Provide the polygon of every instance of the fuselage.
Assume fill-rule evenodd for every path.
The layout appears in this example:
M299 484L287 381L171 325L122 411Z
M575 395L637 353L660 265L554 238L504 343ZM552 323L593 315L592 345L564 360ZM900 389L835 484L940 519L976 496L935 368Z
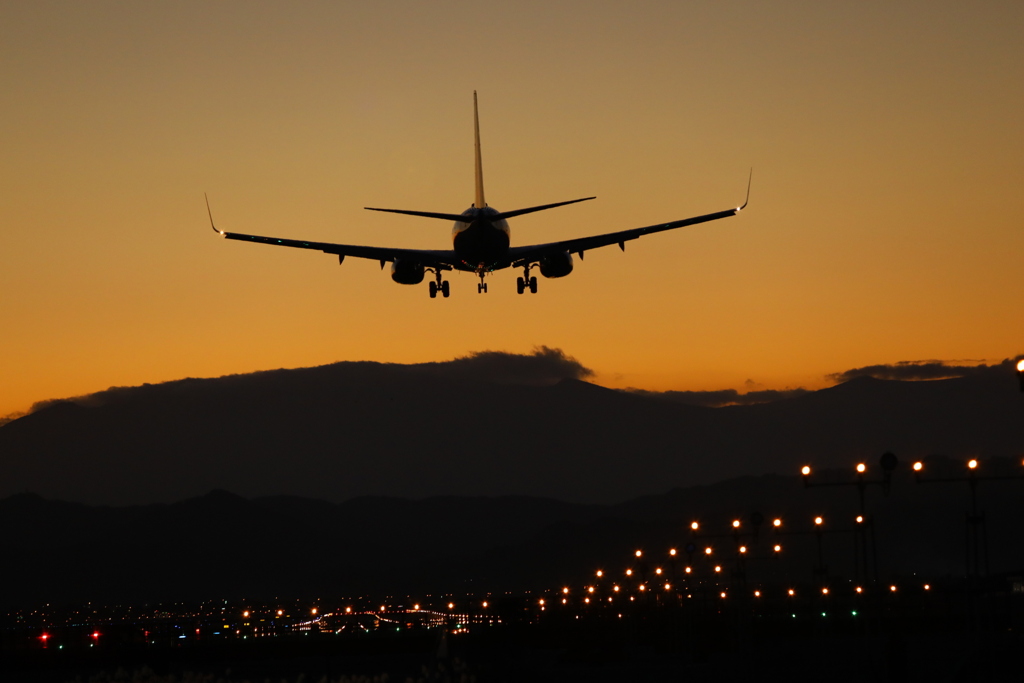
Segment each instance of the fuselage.
M453 227L453 249L466 266L476 270L487 270L494 265L506 261L510 243L510 230L506 219L494 220L492 217L500 215L498 211L490 207L477 208L474 205L460 214L468 219L464 222L456 222Z

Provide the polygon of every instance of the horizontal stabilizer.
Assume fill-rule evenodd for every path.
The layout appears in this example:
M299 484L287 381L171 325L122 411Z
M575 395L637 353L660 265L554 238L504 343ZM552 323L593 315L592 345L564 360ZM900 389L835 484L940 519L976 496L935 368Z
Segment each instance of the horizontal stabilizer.
M557 207L590 200L596 197L588 197L579 199L532 207L510 211L500 213L495 219L505 219Z
M431 212L405 210L387 209L381 208L363 207L367 210L386 212L408 215L423 217L434 218L457 222L470 222L473 217L462 215Z

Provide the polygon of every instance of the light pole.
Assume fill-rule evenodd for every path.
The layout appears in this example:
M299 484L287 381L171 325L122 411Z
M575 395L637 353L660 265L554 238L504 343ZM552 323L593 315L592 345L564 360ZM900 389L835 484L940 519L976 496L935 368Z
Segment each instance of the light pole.
M873 517L867 516L865 498L867 488L872 484L880 487L884 495L888 495L891 487L892 474L898 465L898 459L892 452L886 452L879 458L879 465L883 476L879 479L866 479L868 466L862 462L856 465L856 480L840 482L811 482L811 466L803 466L801 472L805 488L828 486L855 486L858 494L859 512L854 530L854 547L855 575L858 581L868 576L869 553L868 548L868 532L871 537L871 561L875 581L878 581L878 561Z

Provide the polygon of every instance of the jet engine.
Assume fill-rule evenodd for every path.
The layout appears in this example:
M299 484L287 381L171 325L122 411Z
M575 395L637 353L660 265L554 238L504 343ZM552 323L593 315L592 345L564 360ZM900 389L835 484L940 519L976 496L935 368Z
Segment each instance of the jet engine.
M547 278L556 278L563 277L571 273L573 269L573 260L571 254L567 252L563 252L542 258L539 264L540 270L542 275Z
M423 265L412 261L395 259L392 263L391 270L391 277L396 283L410 285L420 284L424 279L425 270Z

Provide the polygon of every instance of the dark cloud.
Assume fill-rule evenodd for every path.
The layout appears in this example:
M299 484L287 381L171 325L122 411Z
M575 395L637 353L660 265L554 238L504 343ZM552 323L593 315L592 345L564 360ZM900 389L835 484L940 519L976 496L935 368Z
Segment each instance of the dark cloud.
M565 354L561 349L538 346L529 354L519 354L497 351L486 351L478 352L446 362L421 364L420 368L442 373L447 376L457 376L506 384L527 384L534 385L553 384L565 379L582 379L592 376L594 372L572 357Z
M688 405L707 407L720 407L736 405L751 405L765 403L797 397L809 393L807 389L798 388L794 389L749 391L742 394L735 390L731 389L711 391L677 391L655 392L631 389L629 391L640 394L667 399L671 401Z
M909 381L917 381L981 376L1005 372L1008 366L1017 362L1007 359L998 364L990 365L982 364L972 361L947 361L933 360L902 361L894 364L881 364L852 369L828 375L828 379L838 384L862 377L871 377L877 379ZM963 363L973 363L968 365Z

